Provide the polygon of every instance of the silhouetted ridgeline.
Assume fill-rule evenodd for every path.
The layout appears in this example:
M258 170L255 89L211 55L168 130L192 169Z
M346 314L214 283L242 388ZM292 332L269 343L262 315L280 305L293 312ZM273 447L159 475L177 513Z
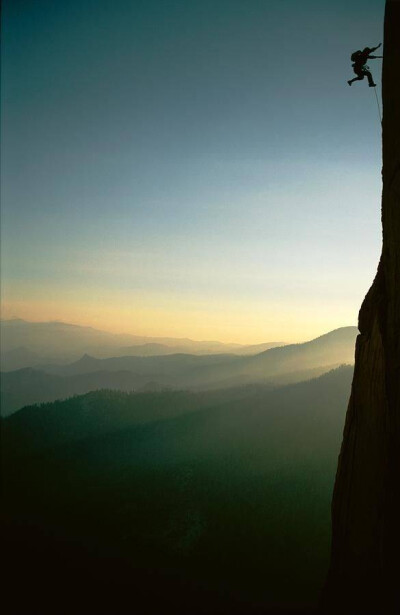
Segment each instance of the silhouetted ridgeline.
M326 608L336 613L400 613L400 593L399 589L400 569L399 559L400 547L400 137L400 81L399 77L400 57L400 1L386 2L383 78L383 186L382 201L383 247L377 274L360 310L354 379L337 473L333 503L333 542L330 572L324 601Z
M284 345L280 342L268 342L257 345L226 344L216 341L198 341L187 339L137 336L128 334L114 334L92 328L60 322L31 322L19 319L0 321L0 334L2 342L0 359L1 370L6 371L39 366L49 363L58 362L66 363L77 359L86 352L97 357L122 356L157 356L182 352L190 354L217 354L221 353L254 354L275 346Z
M342 367L314 380L271 390L259 384L225 391L197 392L123 393L103 390L60 402L26 408L3 420L4 518L6 541L3 605L8 604L8 613L182 613L265 613L272 609L310 608L316 603L326 568L329 551L329 505L346 400L352 376L352 367Z
M303 344L294 344L270 349L252 356L217 354L200 356L181 353L167 356L122 356L100 359L85 354L80 360L66 365L49 364L39 369L27 368L9 372L2 372L0 380L2 416L6 416L25 405L54 400L103 388L107 388L126 391L176 389L198 389L225 388L253 382L268 383L275 386L310 379L344 363L352 363L354 359L354 344L357 332L356 327L343 327Z

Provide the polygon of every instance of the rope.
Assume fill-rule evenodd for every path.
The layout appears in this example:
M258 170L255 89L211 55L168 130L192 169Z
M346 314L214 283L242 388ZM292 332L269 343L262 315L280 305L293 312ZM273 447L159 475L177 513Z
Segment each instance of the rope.
M377 94L376 89L375 87L371 88L373 89L375 94L378 110L380 120L381 126L382 124L382 116L379 101Z

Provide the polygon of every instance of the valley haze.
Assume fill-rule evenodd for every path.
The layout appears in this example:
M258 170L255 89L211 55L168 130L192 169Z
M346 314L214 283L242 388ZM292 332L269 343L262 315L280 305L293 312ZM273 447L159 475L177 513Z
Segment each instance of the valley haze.
M31 323L21 320L1 321L2 344L0 393L2 416L7 415L26 405L51 401L94 390L107 389L126 391L157 391L165 389L190 389L194 390L225 389L257 383L272 386L283 385L313 378L343 364L352 364L354 357L354 345L357 332L356 327L345 327L304 343L282 345L276 342L245 346L215 342L201 342L185 339L162 338L150 339L128 335L116 335L89 328L61 323Z

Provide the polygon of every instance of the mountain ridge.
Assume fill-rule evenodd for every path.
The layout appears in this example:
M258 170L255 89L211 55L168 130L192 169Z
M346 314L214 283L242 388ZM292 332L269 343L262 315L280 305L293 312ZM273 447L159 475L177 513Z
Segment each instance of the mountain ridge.
M305 343L274 348L252 356L214 354L210 355L192 355L183 353L152 357L113 357L106 359L95 358L86 353L78 361L65 365L50 365L1 373L1 398L3 415L9 414L26 404L46 402L102 388L128 390L187 389L200 390L228 388L236 385L260 382L273 386L297 382L323 373L344 363L351 364L353 360L356 329L351 327L336 330Z
M68 363L79 358L83 353L87 352L99 358L103 358L130 354L134 356L153 356L178 352L185 352L193 354L219 354L223 353L248 354L255 353L267 348L284 345L284 342L265 342L258 344L223 343L219 341L195 340L188 338L154 337L120 333L116 334L98 329L56 321L31 322L20 319L0 321L0 327L2 343L1 358L1 369L5 371L29 366L33 353L39 356L34 360L37 365L52 361Z

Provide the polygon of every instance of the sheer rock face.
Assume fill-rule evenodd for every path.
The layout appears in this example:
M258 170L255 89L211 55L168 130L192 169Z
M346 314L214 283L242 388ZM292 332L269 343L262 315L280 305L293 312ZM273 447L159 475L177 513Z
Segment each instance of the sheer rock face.
M355 370L337 473L332 506L332 545L331 564L323 602L326 609L336 612L388 613L399 609L400 579L400 350L400 0L388 0L386 4L383 72L382 87L384 112L383 125L383 182L382 205L383 243L382 253L376 277L362 305L359 316L359 335L357 339Z

